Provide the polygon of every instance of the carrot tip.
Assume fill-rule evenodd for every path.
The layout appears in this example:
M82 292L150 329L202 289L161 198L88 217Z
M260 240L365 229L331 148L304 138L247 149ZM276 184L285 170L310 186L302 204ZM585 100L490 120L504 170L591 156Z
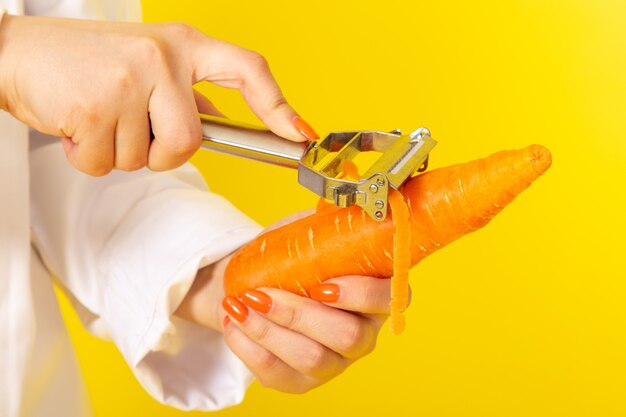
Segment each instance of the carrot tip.
M552 157L551 153L548 149L541 145L537 144L533 144L527 148L530 158L533 163L534 168L538 175L542 174L549 169L552 163Z

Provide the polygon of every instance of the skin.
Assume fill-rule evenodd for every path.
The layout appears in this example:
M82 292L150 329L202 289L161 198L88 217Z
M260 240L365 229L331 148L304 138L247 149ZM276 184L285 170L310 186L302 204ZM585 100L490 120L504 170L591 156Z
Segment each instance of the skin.
M172 169L187 161L201 144L201 131L198 110L211 114L220 114L208 99L194 95L193 84L206 81L225 87L238 89L254 113L276 134L295 141L306 140L293 124L296 113L286 101L271 73L267 61L257 53L205 35L188 25L180 23L153 24L108 22L54 18L6 15L0 26L0 107L28 125L44 133L63 138L64 148L70 163L89 175L105 175L114 168L131 171L147 166L153 170ZM155 137L151 142L151 129Z

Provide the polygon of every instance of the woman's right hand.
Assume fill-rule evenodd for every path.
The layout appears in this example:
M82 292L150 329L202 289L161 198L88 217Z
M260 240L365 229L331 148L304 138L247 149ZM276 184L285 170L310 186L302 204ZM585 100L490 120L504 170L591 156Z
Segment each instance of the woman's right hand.
M276 134L294 141L316 138L316 134L287 103L271 73L265 59L257 53L204 35L188 25L179 23L150 24L105 22L41 17L5 16L0 27L0 106L28 125L42 132L63 138L65 151L70 162L81 171L93 175L104 175L113 169L134 170L147 166L155 171L176 168L189 159L201 144L201 130L198 112L219 114L213 105L203 97L194 97L193 84L200 81L209 81L221 86L239 89L250 108Z

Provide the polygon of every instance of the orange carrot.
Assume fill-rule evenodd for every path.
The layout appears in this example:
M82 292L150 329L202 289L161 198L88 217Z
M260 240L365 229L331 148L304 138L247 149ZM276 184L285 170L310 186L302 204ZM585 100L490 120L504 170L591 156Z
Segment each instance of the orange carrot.
M390 193L390 204L394 204L394 209L383 222L375 222L358 206L321 213L317 213L261 235L241 248L232 258L225 272L224 283L226 295L239 296L244 290L265 286L276 287L306 296L310 288L330 278L347 275L364 275L385 278L392 276L395 256L403 257L393 249L393 217L403 216L394 201L394 193ZM483 227L521 192L548 169L551 163L551 156L548 150L538 144L524 149L499 152L486 158L431 171L409 179L401 188L410 216L410 227L398 227L397 234L403 229L410 231L410 264L414 266L425 257L462 236ZM397 300L399 305L405 300ZM398 306L404 308L406 303Z

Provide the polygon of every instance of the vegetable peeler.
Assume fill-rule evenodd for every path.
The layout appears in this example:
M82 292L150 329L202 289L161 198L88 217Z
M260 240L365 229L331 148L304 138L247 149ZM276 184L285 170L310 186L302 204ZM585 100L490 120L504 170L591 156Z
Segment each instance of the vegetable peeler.
M397 190L413 173L426 170L429 154L437 142L431 138L429 130L422 127L407 135L402 135L399 129L389 132L371 131L332 132L322 140L299 142L293 142L276 135L269 130L240 122L214 116L200 114L203 135L202 148L291 168L298 169L298 182L321 197L331 201L337 206L345 208L354 204L359 206L376 221L384 221L387 214L387 198L390 186ZM343 161L353 160L360 152L374 151L381 152L380 156L358 180L352 180L345 178L337 178L342 170Z

